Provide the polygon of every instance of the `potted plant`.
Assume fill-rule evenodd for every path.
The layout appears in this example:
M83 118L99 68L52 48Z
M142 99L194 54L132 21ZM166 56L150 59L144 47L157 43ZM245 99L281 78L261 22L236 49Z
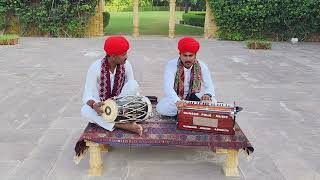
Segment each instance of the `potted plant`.
M290 40L292 44L297 44L299 40L297 39L299 38L293 37L295 38L291 38Z
M0 35L0 45L14 45L18 43L19 37L18 35L6 34L8 35Z
M244 43L246 43L247 48L252 49L271 49L271 43L270 41L262 40L250 39L252 40L248 40Z

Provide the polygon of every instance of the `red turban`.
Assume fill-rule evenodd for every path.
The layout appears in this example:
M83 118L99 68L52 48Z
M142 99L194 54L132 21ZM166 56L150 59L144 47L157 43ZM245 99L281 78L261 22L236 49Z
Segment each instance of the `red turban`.
M185 37L181 39L180 40L178 43L178 48L180 53L183 53L188 52L196 54L198 51L200 47L199 41L198 43L195 39L189 37Z
M106 53L107 54L111 56L113 55L118 56L116 55L121 55L127 52L129 48L129 43L124 37L120 36L111 36L105 40L104 49Z

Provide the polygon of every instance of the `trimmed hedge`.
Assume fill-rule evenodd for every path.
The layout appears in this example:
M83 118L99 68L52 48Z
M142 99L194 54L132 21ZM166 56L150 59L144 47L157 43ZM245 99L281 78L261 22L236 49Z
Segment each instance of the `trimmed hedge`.
M4 7L2 3L0 3L0 31L1 31L5 28L6 22L6 13L7 9Z
M104 27L107 27L109 23L110 19L110 13L108 12L103 12L103 21Z
M12 21L8 19L13 17L19 20L20 35L28 35L28 32L37 32L36 34L42 35L44 34L55 37L84 37L86 28L90 19L95 13L95 9L98 2L97 0L73 1L75 0L70 1L62 0L58 1L46 0L42 0L38 3L33 3L33 1L19 0L0 0L0 13L4 11L7 18L5 26L8 27Z
M271 43L271 42L263 40L258 40L250 39L252 40L248 40L244 43L246 43L247 48L252 49L271 49L272 44Z
M190 12L188 13L184 13L182 16L182 20L183 18L184 23L189 25L196 26L204 27L205 17L205 12Z
M222 39L237 40L241 40L253 38L272 38L278 40L286 40L292 37L296 37L302 40L315 33L320 31L320 0L241 0L209 0L210 5L213 10L214 15L218 29L218 36Z
M0 31L2 31L5 27L5 15L0 12Z
M0 35L0 45L14 45L18 43L19 37L18 35L13 35L10 34L6 35Z

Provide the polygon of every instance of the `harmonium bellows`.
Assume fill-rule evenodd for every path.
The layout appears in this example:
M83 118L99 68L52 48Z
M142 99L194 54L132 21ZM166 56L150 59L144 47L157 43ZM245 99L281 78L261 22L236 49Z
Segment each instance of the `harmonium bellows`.
M183 101L178 107L178 129L185 130L199 131L208 132L214 132L220 134L235 134L234 128L235 122L235 118L237 113L243 109L234 105L236 104L214 103L204 103L193 101Z

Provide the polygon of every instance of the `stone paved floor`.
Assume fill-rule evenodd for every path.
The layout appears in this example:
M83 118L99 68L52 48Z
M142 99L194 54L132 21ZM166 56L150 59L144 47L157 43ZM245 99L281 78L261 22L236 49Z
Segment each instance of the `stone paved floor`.
M224 178L221 168L224 157L217 156L208 151L190 150L175 148L152 148L136 149L116 148L102 157L105 164L103 177L97 178L87 176L88 157L77 166L73 163L74 145L86 124L86 120L80 117L81 100L86 72L92 62L103 55L102 46L104 38L91 39L22 38L18 46L0 46L0 111L0 175L1 179L64 179L68 180L75 179L143 180L188 179L193 180L224 179L271 180L285 179L290 180L320 180L320 110L320 43L305 43L294 45L286 43L273 43L273 50L247 50L241 42L221 41L199 39L202 46L198 58L207 63L212 72L218 100L226 102L236 101L245 110L239 114L237 121L256 149L250 161L242 154L240 158L240 166L241 176L237 178ZM178 39L154 37L143 37L136 39L128 37L131 43L129 58L135 70L135 76L141 87L141 94L162 96L162 74L166 61L177 56L176 46Z

